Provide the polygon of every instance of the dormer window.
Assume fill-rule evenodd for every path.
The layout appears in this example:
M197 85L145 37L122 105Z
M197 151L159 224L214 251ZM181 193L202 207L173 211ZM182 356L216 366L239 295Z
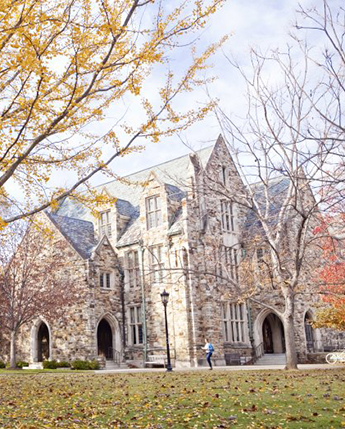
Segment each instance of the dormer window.
M100 213L100 233L101 237L105 235L109 237L113 236L112 235L111 220L111 215L110 210L108 210Z
M162 224L161 205L161 200L160 196L155 195L157 196L153 196L146 199L146 209L147 225L147 229L149 229L157 227L161 225Z

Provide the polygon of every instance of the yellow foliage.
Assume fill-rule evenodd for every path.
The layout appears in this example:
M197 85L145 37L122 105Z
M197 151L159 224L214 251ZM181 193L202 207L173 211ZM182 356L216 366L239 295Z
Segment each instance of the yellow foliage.
M170 52L184 45L183 37L202 29L209 18L226 0L198 0L169 2L168 12L154 1L146 2L145 8L136 0L99 1L95 0L3 0L0 4L0 57L2 68L0 87L2 110L0 122L0 204L13 203L20 207L20 217L36 212L48 206L55 208L60 201L99 171L110 173L109 164L118 156L123 156L142 147L130 148L137 137L142 136L156 143L163 136L170 136L177 130L182 130L206 115L214 104L183 112L174 110L173 101L178 94L188 92L205 82L197 76L207 67L206 62L225 39L209 47L198 57L192 49L193 60L179 81L169 72L165 83L153 96L161 96L159 105L143 98L142 89L154 65L168 63ZM122 131L129 136L120 144L119 134L113 129L101 136L90 131L90 123L105 118L109 107L120 104L127 94L142 99L142 123L139 129L121 123ZM52 174L58 170L66 170L74 173L75 181L72 187L55 189L48 185ZM3 191L14 181L22 192L25 202ZM103 155L106 144L114 152L105 160ZM88 200L97 204L100 200L88 192ZM12 221L13 217L4 221Z
M323 309L318 310L316 315L316 319L313 323L313 328L330 328L340 330L345 330L345 305L342 305L338 307L330 307Z

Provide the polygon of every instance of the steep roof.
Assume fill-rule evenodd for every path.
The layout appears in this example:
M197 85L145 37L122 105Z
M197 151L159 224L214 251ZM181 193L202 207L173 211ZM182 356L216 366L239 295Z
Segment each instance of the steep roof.
M169 193L175 193L177 198L181 198L182 191L186 185L186 180L189 174L189 170L192 164L190 160L189 154L171 160L151 167L98 186L94 189L104 189L111 195L117 199L116 205L120 213L131 217L135 216L144 184L152 170L161 182L169 185L167 189ZM58 215L72 217L92 221L92 216L88 209L81 204L71 199L66 199L57 211ZM214 145L197 151L196 152L201 162L205 166L212 152Z
M144 184L152 171L158 180L164 184L170 199L179 201L184 197L187 178L191 175L192 162L188 154L140 171L95 187L99 190L103 190L116 199L116 207L119 213L131 219L117 243L117 247L125 246L136 243L140 239L141 233L139 219L139 203ZM96 244L94 236L93 223L94 219L89 209L71 198L66 198L54 214L48 214L52 222L57 226L60 231L83 258L91 257L91 251ZM168 234L173 235L179 233L182 229L182 221L181 212L179 208L173 217ZM205 167L211 155L215 144L195 152L201 164Z
M188 172L191 162L188 154L160 164L159 164L124 177L120 180L115 180L98 186L99 189L105 187L110 194L118 198L128 201L134 206L138 204L142 190L142 186L151 171L154 171L158 179L163 183L174 185L181 189L185 186L185 180L188 176ZM196 152L203 165L205 166L214 147L212 144L212 146L202 149Z
M283 176L278 177L270 180L268 185L269 203L269 221L272 226L276 225L281 207L288 190L290 183L290 179ZM265 187L262 182L258 182L251 185L251 187L254 191L255 197L262 209L264 211L266 202ZM249 229L255 227L261 230L261 223L258 219L257 214L255 210L248 210L246 219L245 224L245 229Z
M54 214L47 212L45 212L47 216L50 220L78 253L84 259L90 258L93 249L97 244L94 234L94 228L92 222L90 222L70 217L62 216Z

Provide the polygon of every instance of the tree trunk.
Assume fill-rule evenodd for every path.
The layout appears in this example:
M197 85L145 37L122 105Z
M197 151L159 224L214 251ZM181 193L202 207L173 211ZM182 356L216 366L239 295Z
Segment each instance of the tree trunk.
M15 331L11 331L10 340L10 368L14 369L15 367L16 369L16 344L15 346L16 338L16 331L14 330Z
M285 369L290 370L297 369L297 356L295 340L294 329L294 297L290 292L285 298L286 310L283 316L283 322L285 338L286 352L286 365Z

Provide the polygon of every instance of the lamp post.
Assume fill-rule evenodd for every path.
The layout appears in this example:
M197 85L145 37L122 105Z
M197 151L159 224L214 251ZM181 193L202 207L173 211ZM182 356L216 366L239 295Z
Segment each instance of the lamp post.
M167 371L172 371L172 369L170 357L170 353L169 338L168 331L167 312L167 306L169 298L169 293L165 290L159 295L161 295L161 299L164 307L165 319L165 328L166 338L167 358Z

